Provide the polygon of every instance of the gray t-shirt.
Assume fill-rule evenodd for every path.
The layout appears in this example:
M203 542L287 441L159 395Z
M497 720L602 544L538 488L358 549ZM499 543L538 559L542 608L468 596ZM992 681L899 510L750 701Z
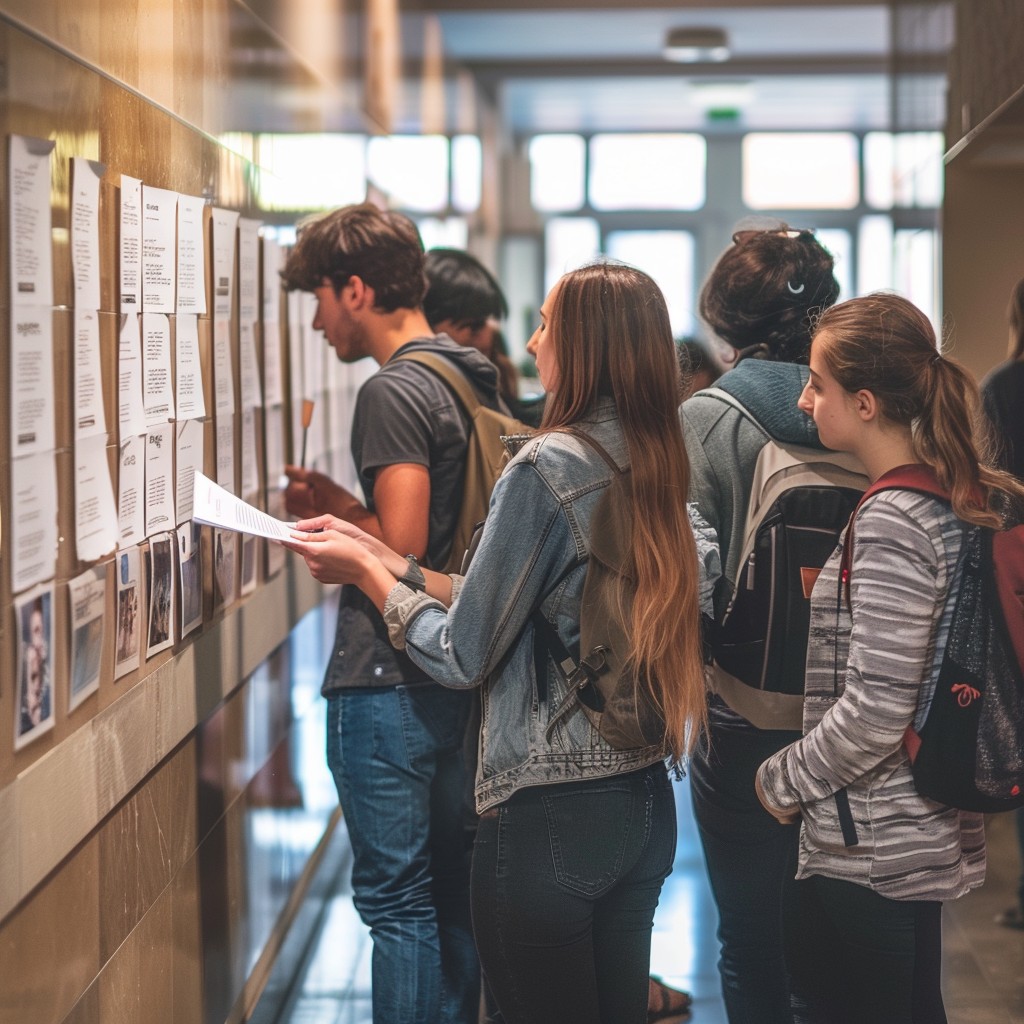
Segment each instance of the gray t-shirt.
M385 466L406 463L428 467L431 481L427 565L443 565L447 559L460 507L469 422L449 388L434 372L421 365L394 357L363 385L358 395L353 419L351 449L369 510L374 512L373 491L376 472ZM345 586L341 592L335 646L321 690L325 695L340 688L389 686L427 680L422 670L391 646L383 619L356 586ZM395 354L416 350L440 353L453 362L471 380L481 400L498 409L497 372L489 360L474 349L458 346L445 335L411 341Z

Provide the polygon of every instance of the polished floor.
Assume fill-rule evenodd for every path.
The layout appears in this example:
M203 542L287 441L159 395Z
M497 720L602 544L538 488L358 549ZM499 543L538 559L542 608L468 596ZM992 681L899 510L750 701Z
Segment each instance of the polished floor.
M988 820L989 868L987 885L945 909L944 925L944 990L950 1024L1024 1024L1024 933L994 924L995 915L1013 902L1019 867L1013 818L1004 814ZM709 892L691 810L687 782L676 783L680 834L676 866L664 889L656 917L651 971L694 994L693 1024L727 1024L717 978L716 914ZM344 870L326 904L319 935L312 944L278 1024L371 1024L370 995L370 941L352 906Z

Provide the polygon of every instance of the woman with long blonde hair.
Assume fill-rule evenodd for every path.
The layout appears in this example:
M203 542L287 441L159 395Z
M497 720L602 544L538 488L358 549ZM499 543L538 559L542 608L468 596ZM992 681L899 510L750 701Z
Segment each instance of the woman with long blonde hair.
M449 687L481 687L482 716L475 798L480 819L474 852L472 879L474 930L485 975L507 1024L640 1024L647 1020L649 953L654 910L675 853L675 810L665 762L684 758L702 726L705 706L700 623L701 599L708 607L718 555L711 537L686 502L689 468L677 416L681 381L665 300L650 276L621 264L600 262L569 273L556 284L541 308L541 323L528 344L549 397L540 430L521 445L495 486L480 542L464 578L424 570L330 516L301 522L299 530L323 530L294 544L319 580L354 582L382 609L393 642L434 678ZM625 749L608 743L586 714L572 705L572 685L542 642L533 616L539 610L574 657L579 658L581 602L591 546L590 519L610 483L627 469L632 516L625 575L635 582L624 657L647 702L659 710L665 727L647 743Z

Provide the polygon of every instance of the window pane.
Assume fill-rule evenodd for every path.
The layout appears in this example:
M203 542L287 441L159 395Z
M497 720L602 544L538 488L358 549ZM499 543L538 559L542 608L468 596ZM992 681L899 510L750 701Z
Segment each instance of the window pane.
M545 294L565 272L595 258L600 253L600 236L597 222L590 218L550 218L545 225Z
M761 210L792 209L853 209L859 202L859 175L857 138L850 133L750 133L743 138L743 199L748 208Z
M591 206L599 210L619 210L662 209L697 210L705 204L706 143L703 137L689 134L603 134L594 136L590 142L589 197Z
M466 249L468 241L468 223L464 218L452 217L444 219L429 217L417 219L417 224L425 250L442 247L447 248Z
M317 134L300 135L264 134L257 137L257 151L261 168L256 187L257 202L262 209L296 211L319 210L362 201L366 194L365 137L361 135Z
M452 207L460 213L472 213L480 207L481 195L482 156L480 139L469 134L453 137L451 145L452 175Z
M448 204L448 170L449 144L445 136L385 136L370 138L367 153L368 176L371 182L387 195L391 205L410 210L429 211L443 210Z
M884 289L891 289L893 285L893 227L891 217L880 215L862 217L858 229L857 293L861 295Z
M927 229L917 230L897 230L894 239L894 260L893 287L916 305L928 315L941 339L938 294L938 255L937 232Z
M943 193L943 134L938 132L922 132L893 134L873 131L864 137L865 198L869 205L883 209L894 207L937 207L941 205Z
M694 314L694 253L695 249L693 236L687 231L616 231L608 233L606 248L608 256L630 264L648 273L660 287L665 296L669 311L673 335L677 338L694 333L696 325Z
M834 275L840 286L839 302L853 297L852 246L850 232L844 229L819 229L814 233L817 240L831 253L834 259Z
M543 135L532 138L529 144L530 180L531 203L535 209L544 212L559 212L577 210L584 204L584 140L579 135Z

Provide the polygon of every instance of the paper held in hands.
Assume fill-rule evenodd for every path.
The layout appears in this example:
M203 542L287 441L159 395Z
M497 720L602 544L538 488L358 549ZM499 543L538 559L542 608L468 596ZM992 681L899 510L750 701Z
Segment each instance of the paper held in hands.
M276 540L293 540L293 533L297 531L295 524L276 519L238 498L196 470L194 474L193 521L220 528Z

